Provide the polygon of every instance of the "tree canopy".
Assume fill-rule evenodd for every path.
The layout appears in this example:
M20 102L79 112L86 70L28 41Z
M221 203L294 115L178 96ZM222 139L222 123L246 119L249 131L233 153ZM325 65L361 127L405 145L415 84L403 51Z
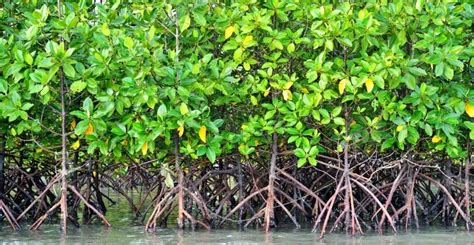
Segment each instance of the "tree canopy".
M395 153L435 161L449 159L461 165L471 152L468 138L474 139L474 72L473 10L470 1L361 1L333 3L328 1L292 0L170 1L148 0L132 1L111 0L104 4L94 4L89 1L24 0L5 2L0 8L0 133L6 140L6 149L25 151L29 159L48 158L60 159L61 135L66 134L67 154L78 152L83 159L92 156L104 159L103 166L115 162L124 163L117 173L125 174L129 162L153 160L153 167L168 169L170 160L174 158L175 143L179 144L179 154L193 164L214 164L219 159L235 154L251 159L268 156L274 143L280 153L295 154L298 167L317 166L319 154L334 156L342 154L345 148L362 155ZM171 171L162 171L169 186L173 185ZM64 106L65 131L61 132L61 102ZM32 160L29 164L45 164Z

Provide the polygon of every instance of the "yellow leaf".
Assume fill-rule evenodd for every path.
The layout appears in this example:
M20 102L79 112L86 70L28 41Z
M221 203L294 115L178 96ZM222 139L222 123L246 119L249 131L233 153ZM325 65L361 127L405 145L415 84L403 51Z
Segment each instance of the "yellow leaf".
M308 94L309 92L307 88L301 88L301 92L304 94Z
M234 32L235 28L232 24L231 26L227 27L225 31L225 39L227 39L231 37Z
M257 106L258 104L258 99L254 96L252 95L250 98L250 100L252 104L253 105Z
M249 35L245 37L243 41L243 45L244 47L248 47L251 43L253 40L253 36L251 35Z
M290 89L293 84L293 81L288 81L283 87L283 89L287 90Z
M292 94L290 90L283 90L283 97L285 101L293 99L292 98Z
M89 122L88 127L85 132L85 135L89 135L93 133L94 131L94 129L92 123L90 123Z
M290 43L287 47L288 54L289 52L290 54L294 52L295 50L295 44L294 43Z
M183 137L182 136L184 133L184 126L181 126L177 129L179 137Z
M437 135L436 135L432 137L432 141L433 143L437 143L441 141L442 138Z
M246 71L249 71L250 69L251 68L249 63L245 62L244 62L243 66Z
M366 79L365 84L368 94L369 93L373 90L374 86L374 83L372 79Z
M73 150L77 150L80 146L80 140L78 140L72 144L71 147Z
M110 30L107 24L105 23L104 23L101 28L102 33L106 36L110 36Z
M474 117L474 104L473 106L470 102L466 102L465 106L465 110L469 117L472 117L470 118Z
M344 79L339 82L338 90L339 88L339 93L342 95L344 93L346 85L346 83L350 82L349 81L348 79Z
M128 49L132 49L134 45L134 42L132 38L130 37L125 37L124 40L124 44Z
M265 90L264 95L264 97L267 97L269 95L270 91L270 89L266 89L268 90Z
M94 170L92 173L95 178L97 176L97 172Z
M189 111L189 110L186 104L185 103L181 103L180 108L180 112L182 115L186 115Z
M201 126L199 132L199 136L202 142L206 143L206 133L207 129L206 126L202 125L204 126Z
M142 150L142 155L144 155L144 157L147 153L148 149L148 143L146 142L142 145L141 152Z
M43 151L44 150L40 147L39 146L36 150L36 153L42 153Z
M404 126L402 125L398 125L396 129L397 132L399 132L403 130L404 128Z
M75 129L77 124L75 120L73 120L70 125L70 129L73 130Z

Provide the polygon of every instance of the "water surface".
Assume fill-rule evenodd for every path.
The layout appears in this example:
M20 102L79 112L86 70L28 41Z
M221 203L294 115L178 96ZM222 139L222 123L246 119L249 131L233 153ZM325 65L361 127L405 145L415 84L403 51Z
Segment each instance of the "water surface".
M291 229L277 230L266 234L258 230L250 229L243 231L233 230L193 231L178 231L174 229L162 229L152 233L146 233L141 226L121 226L108 229L98 226L83 226L78 229L71 229L66 236L62 236L57 225L43 225L39 231L33 232L25 229L15 233L4 226L0 231L0 244L289 244L293 245L302 244L415 244L474 244L474 233L467 232L460 228L456 229L447 229L442 227L421 229L417 231L401 232L397 234L389 233L385 235L369 234L353 237L342 234L328 234L320 241L318 233L312 233L307 229Z

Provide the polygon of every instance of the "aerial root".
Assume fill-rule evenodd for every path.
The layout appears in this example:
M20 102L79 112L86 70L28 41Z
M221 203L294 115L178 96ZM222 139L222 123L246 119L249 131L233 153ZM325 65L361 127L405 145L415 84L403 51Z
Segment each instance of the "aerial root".
M68 189L72 191L72 193L80 199L84 204L86 206L94 212L103 222L106 227L110 227L111 225L102 213L99 211L85 199L82 195L74 186L70 185L67 185ZM65 196L61 196L60 200L49 209L41 216L30 226L30 230L35 230L39 229L39 228L49 215L61 205L67 206L67 200L63 197Z
M169 190L162 198L158 198L155 203L154 208L149 218L145 225L145 231L155 231L156 229L158 220L162 219L164 218L163 214L172 207L173 202L177 199L179 199L180 187L179 185ZM182 186L183 194L185 193L191 197L191 199L195 202L202 213L205 221L210 220L210 215L206 205L202 199L201 195L197 195L190 190ZM204 222L193 217L190 213L183 209L177 211L181 212L184 217L190 222L192 230L196 226L194 225L198 224L207 230L210 230L210 226Z
M62 201L62 199L55 204L49 209L39 218L30 226L30 230L34 230L33 231L38 229L44 221L49 215L52 212L60 206Z
M460 206L452 196L446 188L445 186L444 186L439 182L435 180L427 175L420 173L419 175L430 181L441 189L446 195L452 204L457 210L457 211L465 221L466 223L470 224L471 227L472 225L472 223Z
M111 227L111 225L108 221L103 214L90 204L75 187L71 185L68 185L68 188L78 197L82 200L84 204L96 214L103 222L105 226L110 227Z
M56 183L60 180L59 175L56 175L48 184L44 189L40 195L21 213L16 219L18 221L25 215L26 215L31 208L34 207L35 203L36 203L42 199L46 194L53 186Z
M11 212L7 205L0 199L0 211L2 211L8 222L12 228L13 230L17 230L17 229L21 228L19 224L17 222L14 216Z
M357 185L373 199L375 203L379 206L382 211L386 216L389 223L393 231L393 232L397 232L397 230L395 226L395 224L392 218L385 207L383 205L380 201L368 188L358 181L354 179L351 179L351 181L355 183Z

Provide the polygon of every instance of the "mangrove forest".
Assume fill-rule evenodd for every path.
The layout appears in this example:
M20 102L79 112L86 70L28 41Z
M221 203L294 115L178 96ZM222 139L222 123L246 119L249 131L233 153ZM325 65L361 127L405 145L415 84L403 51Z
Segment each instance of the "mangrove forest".
M257 228L266 232L281 226L310 227L322 237L329 232L343 232L354 235L372 231L383 233L434 225L457 226L470 231L473 227L473 198L474 80L473 2L468 0L373 0L361 1L289 0L0 0L0 225L5 229L40 229L43 223L60 224L62 232L87 224L115 225L108 218L109 207L119 198L126 203L135 223L150 233L167 226L185 229Z

